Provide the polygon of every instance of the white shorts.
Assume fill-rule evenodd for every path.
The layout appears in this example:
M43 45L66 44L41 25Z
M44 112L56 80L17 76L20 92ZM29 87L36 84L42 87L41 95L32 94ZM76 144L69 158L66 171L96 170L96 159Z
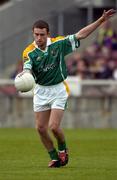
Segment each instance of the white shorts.
M37 84L34 89L33 106L34 112L47 111L45 110L54 109L63 109L63 111L66 107L67 101L69 94L69 89L66 83L67 82L63 82L61 83L60 83L56 85L49 86L45 86L39 85Z

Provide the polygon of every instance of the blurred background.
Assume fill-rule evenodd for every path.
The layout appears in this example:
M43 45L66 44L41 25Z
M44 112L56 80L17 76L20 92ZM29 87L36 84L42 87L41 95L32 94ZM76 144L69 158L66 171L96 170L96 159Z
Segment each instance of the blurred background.
M1 23L0 32L0 108L0 127L34 127L34 118L32 102L32 93L19 94L16 90L13 84L13 79L15 78L16 74L22 71L22 53L26 46L32 42L32 26L35 21L39 19L45 20L50 24L51 38L60 35L66 35L75 33L85 26L94 21L102 15L104 9L108 10L111 8L117 9L117 0L56 0L56 2L53 0L0 0L0 25ZM66 62L69 76L67 80L71 89L71 93L68 104L69 104L68 108L65 113L63 123L62 121L62 126L66 128L117 128L117 84L117 24L117 14L111 20L103 24L93 33L86 39L81 41L81 47L75 52L66 57Z

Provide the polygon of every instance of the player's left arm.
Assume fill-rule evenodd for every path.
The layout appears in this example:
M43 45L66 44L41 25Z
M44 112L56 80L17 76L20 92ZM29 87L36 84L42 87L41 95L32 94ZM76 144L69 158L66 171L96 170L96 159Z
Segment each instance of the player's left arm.
M76 38L80 40L86 38L88 36L94 31L104 22L111 18L116 12L114 9L111 9L107 11L105 9L101 17L94 22L85 27L75 34Z

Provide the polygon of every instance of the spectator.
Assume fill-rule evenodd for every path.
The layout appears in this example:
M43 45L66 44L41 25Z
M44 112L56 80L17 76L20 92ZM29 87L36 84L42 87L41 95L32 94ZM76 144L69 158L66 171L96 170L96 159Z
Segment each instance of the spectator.
M113 29L112 30L111 22L110 21L106 21L106 22L102 24L102 26L99 30L98 32L96 41L99 46L103 46L104 45L108 47L111 47L112 45L112 40L115 33Z
M73 76L74 75L78 74L77 73L77 64L81 59L81 54L80 54L77 52L74 53L70 56L67 58L67 66L68 74Z

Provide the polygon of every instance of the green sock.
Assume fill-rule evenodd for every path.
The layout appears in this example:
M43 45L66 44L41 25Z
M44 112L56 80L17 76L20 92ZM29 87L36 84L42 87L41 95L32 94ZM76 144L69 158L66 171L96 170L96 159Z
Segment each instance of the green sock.
M53 150L48 152L50 156L51 159L54 160L58 160L59 158L58 159L58 154L55 148Z
M62 142L61 144L59 141L58 146L58 150L61 151L65 150L66 148L66 142Z

